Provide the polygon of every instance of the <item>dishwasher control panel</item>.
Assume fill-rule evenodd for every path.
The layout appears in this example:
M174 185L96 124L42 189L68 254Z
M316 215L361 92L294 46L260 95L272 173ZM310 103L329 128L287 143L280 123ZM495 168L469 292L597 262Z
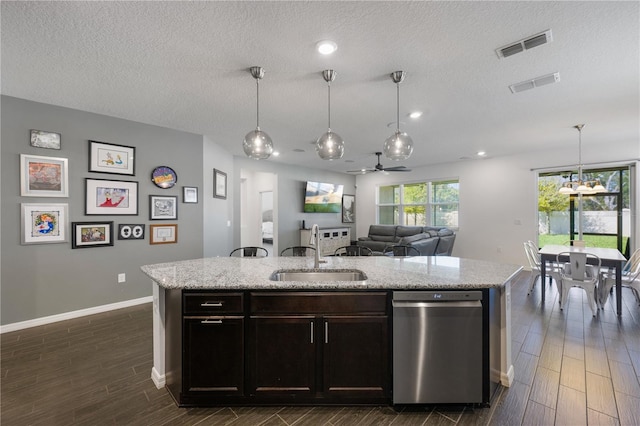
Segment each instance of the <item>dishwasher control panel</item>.
M396 301L463 301L467 300L470 301L482 300L482 291L459 291L397 291L393 292L393 300Z

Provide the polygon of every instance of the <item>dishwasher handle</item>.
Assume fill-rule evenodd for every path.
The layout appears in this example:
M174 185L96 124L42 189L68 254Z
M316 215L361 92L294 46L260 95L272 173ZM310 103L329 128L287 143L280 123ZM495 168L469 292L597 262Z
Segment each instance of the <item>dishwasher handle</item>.
M392 303L393 308L409 308L407 309L416 308L474 308L482 306L480 301L447 301L437 302L415 301L405 301L393 300Z

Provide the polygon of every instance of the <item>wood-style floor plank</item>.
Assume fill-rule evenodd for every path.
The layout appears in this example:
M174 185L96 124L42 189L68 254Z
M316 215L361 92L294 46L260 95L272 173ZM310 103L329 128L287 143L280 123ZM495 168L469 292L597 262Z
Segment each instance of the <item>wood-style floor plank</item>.
M0 423L14 426L33 425L53 426L84 425L157 425L176 426L195 425L290 426L295 425L358 426L387 425L454 425L461 426L538 424L543 425L640 425L640 308L628 289L623 289L623 316L615 315L615 296L611 298L594 319L582 291L574 290L564 311L559 309L556 285L547 287L547 300L541 302L539 282L530 296L526 294L528 274L523 273L512 286L512 359L515 370L515 381L510 388L499 388L490 407L426 406L395 411L393 407L242 407L178 408L165 389L156 389L150 378L152 362L152 305L146 304L4 334L0 336Z

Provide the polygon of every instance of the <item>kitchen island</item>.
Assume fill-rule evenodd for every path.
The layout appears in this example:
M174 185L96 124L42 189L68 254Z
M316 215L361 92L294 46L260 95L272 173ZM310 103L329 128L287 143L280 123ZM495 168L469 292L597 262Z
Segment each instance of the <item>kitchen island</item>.
M151 376L157 387L167 386L179 405L254 404L277 403L331 404L342 403L389 403L391 391L391 296L394 291L436 290L441 291L480 290L486 295L484 328L487 394L490 382L509 386L514 378L510 350L510 285L522 267L453 257L423 257L401 258L376 256L372 257L326 257L320 269L348 270L357 269L366 273L366 279L357 281L275 281L270 278L275 270L313 269L313 259L298 257L248 258L207 258L142 266L142 271L153 280L154 362ZM364 372L375 372L374 377L363 377ZM308 340L303 345L297 338Z

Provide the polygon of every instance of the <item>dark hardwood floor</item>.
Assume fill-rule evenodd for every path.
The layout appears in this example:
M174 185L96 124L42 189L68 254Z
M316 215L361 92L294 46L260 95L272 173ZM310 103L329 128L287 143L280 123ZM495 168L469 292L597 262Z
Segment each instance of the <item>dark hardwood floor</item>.
M512 289L512 355L515 368L515 381L511 387L499 389L490 408L448 407L428 407L410 411L396 412L390 407L269 407L181 409L177 407L164 389L157 390L149 377L152 364L152 306L148 304L4 334L1 338L1 405L0 420L3 425L311 425L568 425L640 425L640 309L629 289L623 289L623 315L619 319L614 312L614 298L609 299L606 309L593 319L582 290L571 290L568 308L563 312L558 309L556 286L548 287L546 303L541 303L538 283L533 295L526 295L528 274L524 273Z

